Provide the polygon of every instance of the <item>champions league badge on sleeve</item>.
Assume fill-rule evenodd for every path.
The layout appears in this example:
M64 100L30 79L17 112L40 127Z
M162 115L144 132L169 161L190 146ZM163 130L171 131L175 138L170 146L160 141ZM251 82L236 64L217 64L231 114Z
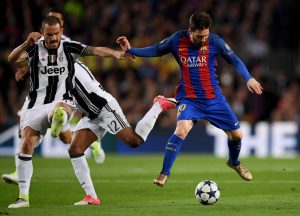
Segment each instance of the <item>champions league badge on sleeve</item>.
M224 45L227 51L228 51L228 55L232 54L233 52L229 45L226 43L224 44L226 45Z

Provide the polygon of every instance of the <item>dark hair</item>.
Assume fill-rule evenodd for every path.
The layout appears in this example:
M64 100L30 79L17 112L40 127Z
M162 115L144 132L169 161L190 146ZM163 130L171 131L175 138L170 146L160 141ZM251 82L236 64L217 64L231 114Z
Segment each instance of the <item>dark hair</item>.
M44 29L45 25L48 24L50 26L54 25L59 24L61 28L61 25L60 20L56 17L52 16L48 16L46 17L45 17L42 23L42 29Z
M50 9L49 7L48 14L52 12L53 13L57 13L61 14L63 20L64 18L64 12L60 9L55 7L51 7Z
M210 15L204 12L196 12L192 14L189 21L189 26L192 31L199 30L203 30L211 27L212 23L212 19L211 19Z

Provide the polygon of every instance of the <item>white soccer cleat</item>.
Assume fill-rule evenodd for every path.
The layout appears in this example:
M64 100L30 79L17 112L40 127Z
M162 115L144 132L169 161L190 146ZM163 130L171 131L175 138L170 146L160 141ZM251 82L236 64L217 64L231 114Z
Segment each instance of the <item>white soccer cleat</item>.
M13 203L8 206L8 208L23 208L30 207L29 202L28 200L21 198L17 198L17 200Z
M6 183L10 183L18 185L18 177L16 172L15 172L8 174L4 174L3 173L2 178Z

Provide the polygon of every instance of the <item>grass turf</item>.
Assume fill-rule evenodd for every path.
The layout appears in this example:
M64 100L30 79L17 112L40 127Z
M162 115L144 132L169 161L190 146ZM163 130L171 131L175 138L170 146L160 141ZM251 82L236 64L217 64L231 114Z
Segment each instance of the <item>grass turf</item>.
M103 166L96 165L92 159L88 160L96 191L102 202L101 206L73 206L74 202L78 201L84 197L84 193L75 176L69 159L48 159L37 157L33 158L34 171L30 191L30 208L16 209L8 209L7 206L14 201L18 194L18 186L0 181L0 215L41 215L45 216L50 215L119 215L126 216L145 215L202 215L206 216L213 215L240 215L244 216L289 215L300 215L300 157L293 159L264 159L250 158L242 160L253 173L254 181L248 182L241 180L237 174L226 166L225 160L212 156L192 154L194 155L181 154L177 159L172 170L172 175L163 189L153 185L152 181L160 172L162 160L162 155L134 155L130 156L108 155ZM197 203L194 196L194 190L198 182L205 179L215 180L221 189L221 196L219 201L211 206L205 206ZM0 174L13 172L14 158L0 157Z

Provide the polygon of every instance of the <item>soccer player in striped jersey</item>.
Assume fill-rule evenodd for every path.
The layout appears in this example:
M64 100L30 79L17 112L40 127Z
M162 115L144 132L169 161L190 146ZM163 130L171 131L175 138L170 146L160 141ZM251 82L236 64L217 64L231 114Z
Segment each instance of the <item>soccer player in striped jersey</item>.
M93 156L97 164L103 164L105 159L105 153L101 145L101 141L96 140L90 147ZM18 61L17 65L17 71L15 75L15 78L17 82L24 79L24 77L28 72L28 62L23 60L27 57L24 52ZM72 133L67 124L62 130L59 136L60 140L65 144L70 144L72 136ZM2 174L2 178L5 182L9 183L18 184L18 175L17 168L14 172L6 174ZM57 17L60 21L62 29L64 26L64 19L63 12L56 8L50 8L48 12L48 16L52 16ZM16 168L18 161L19 147L21 142L21 133L17 143L15 161ZM28 97L26 97L25 101L21 109L17 114L21 117L22 114L26 109L28 105ZM71 120L75 125L79 120L80 116L81 116L79 112L75 112L71 118ZM70 41L72 40L68 37L62 34L61 39L66 41ZM41 41L44 38L40 38ZM81 70L81 68L78 69Z
M84 198L80 201L75 203L74 205L100 205L100 200L96 194L91 178L88 165L84 153L87 148L96 140L101 140L106 132L114 134L126 144L133 148L138 146L145 142L156 121L158 116L162 111L176 107L176 102L174 98L165 98L162 96L157 96L154 100L153 106L139 122L134 131L130 126L117 101L110 93L106 92L100 84L86 67L79 62L76 62L75 67L75 88L72 92L76 100L76 104L80 112L84 113L84 117L78 123L74 133L69 152L72 164L77 177L86 194ZM77 73L76 67L80 67L84 69L86 73Z
M181 77L179 84L176 89L176 98L178 102L177 126L174 133L168 140L165 150L163 166L159 176L154 179L154 184L163 187L170 175L170 171L176 158L182 144L189 132L197 121L201 119L205 119L215 126L223 130L228 136L229 159L226 162L229 167L233 169L245 180L250 181L252 178L252 174L238 159L241 147L242 134L238 120L225 99L220 88L217 78L217 57L221 56L228 62L233 65L236 70L244 79L250 92L258 94L262 94L262 87L250 74L242 61L224 41L220 36L210 33L210 28L212 24L212 20L208 14L204 12L196 12L190 17L188 30L182 30L175 33L161 42L145 48L131 48L128 39L123 36L118 38L117 41L128 54L144 57L150 57L161 56L170 53L174 56L180 67Z
M128 57L122 52L103 47L96 47L88 46L72 41L68 42L60 39L63 32L60 21L57 17L49 16L43 19L41 33L37 32L30 33L26 41L11 52L8 58L8 62L16 62L24 51L27 54L30 67L30 85L29 102L26 110L20 122L22 141L17 165L19 184L19 196L15 202L8 206L10 208L16 208L29 207L29 188L33 170L31 157L34 151L34 147L38 141L40 136L45 134L46 130L51 126L51 135L56 138L61 132L70 117L75 106L72 98L71 91L74 87L75 78L74 77L74 64L78 56L87 56L92 55L102 57L114 57L117 59L125 59ZM41 36L45 39L40 41Z
M92 149L92 154L97 164L103 164L105 159L105 153L101 145L101 140L97 140L91 145L90 146L91 151ZM64 27L64 19L63 12L57 8L50 8L48 12L48 16L52 16L57 17L60 21L63 29ZM75 121L79 121L79 119L81 115L79 112L75 112L72 119L71 120ZM68 37L64 35L62 35L62 39L68 41L72 40ZM79 71L83 69L81 68L76 67L75 66L75 70L78 68Z

